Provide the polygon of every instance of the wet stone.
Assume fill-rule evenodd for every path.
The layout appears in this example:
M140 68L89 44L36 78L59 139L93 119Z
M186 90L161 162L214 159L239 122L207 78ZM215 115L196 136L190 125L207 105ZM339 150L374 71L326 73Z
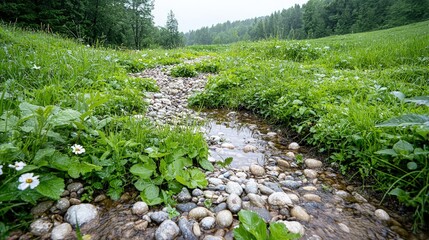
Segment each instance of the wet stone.
M30 226L30 229L31 233L37 236L41 236L49 232L54 224L49 221L50 220L44 219L37 219L37 220L33 222Z
M343 231L347 233L350 233L350 230L348 226L343 223L338 223L339 228Z
M62 224L55 226L52 230L51 235L51 239L54 240L62 240L72 233L72 226L68 223L62 223Z
M240 197L236 194L233 193L229 195L227 199L227 204L228 208L232 213L236 213L240 211L242 206L242 201Z
M245 188L246 193L250 193L257 194L258 192L258 184L254 181L250 181L246 183Z
M53 206L54 202L52 201L45 201L38 204L34 207L31 210L31 214L37 216L41 215L47 211Z
M158 240L172 240L176 238L179 235L180 231L179 227L176 224L176 223L170 220L165 220L167 221L162 222L160 226L158 228L155 233L155 239Z
M323 164L321 161L314 159L308 158L310 159L306 159L304 162L307 167L307 168L314 169L320 168L324 165Z
M265 175L265 169L261 166L254 164L253 163L250 167L250 172L257 177L261 177L261 176Z
M308 201L321 202L321 197L315 194L305 194L304 193L303 198Z
M217 226L221 228L225 228L229 227L232 223L233 222L233 218L232 213L228 210L222 210L224 211L220 211L216 216L216 222Z
M250 193L250 194L246 195L249 197L251 204L257 207L263 208L263 206L264 208L267 202L259 195Z
M149 207L148 206L145 202L141 201L137 201L139 202L134 203L132 209L132 213L137 215L141 216L145 214L149 211Z
M97 202L95 203L100 202L101 202L105 200L106 199L107 199L106 195L102 194L100 196L99 194L96 198L95 196L94 202Z
M188 189L184 187L183 187L181 191L177 196L177 198L178 202L184 203L182 202L187 202L191 201L192 197Z
M67 186L67 190L71 192L76 192L80 189L83 188L83 184L78 182L73 182L75 183L72 183Z
M176 205L176 209L182 212L188 212L197 207L197 204L193 203L194 202L191 202L187 203L180 203Z
M66 214L65 216L65 220L74 226L78 224L81 226L86 223L89 222L97 217L98 213L97 209L94 205L90 204L79 204L81 205L76 205L72 206L68 209Z
M277 161L277 165L281 168L288 168L290 167L290 163L287 161L286 160L278 159Z
M298 150L300 147L298 143L294 142L293 142L288 145L288 149L293 150Z
M282 192L275 192L270 195L268 199L269 204L276 206L282 206L289 205L293 205L292 201L286 193Z
M282 186L290 189L297 189L301 187L302 186L302 182L301 181L285 180L280 182Z
M278 183L268 182L264 182L264 185L268 187L276 192L283 192L282 188L280 187Z
M390 219L390 217L387 212L381 209L377 209L375 212L375 216L380 220L385 221L389 221Z
M292 233L296 233L301 235L302 237L305 233L305 232L304 228L302 224L296 221L276 221L285 224L288 230Z
M58 200L55 206L58 209L63 212L67 210L70 206L70 201L66 198L62 198Z
M262 193L266 195L269 195L275 192L274 190L264 185L260 184L258 184L258 187L261 192Z
M236 182L231 181L227 183L226 188L226 192L230 194L234 193L240 196L242 194L243 190L241 186Z
M214 228L216 221L217 220L213 217L206 217L202 219L200 223L202 228L202 229L206 230L210 230L210 229Z
M180 218L178 222L178 225L181 232L183 238L187 240L196 240L198 239L196 235L194 234L193 229L193 224L190 222L185 218Z
M154 212L150 214L150 216L151 220L159 224L163 222L169 218L169 214L163 211L156 211L158 212Z
M290 210L291 216L292 216L299 220L304 221L310 221L310 214L309 216L305 209L299 206L295 206Z
M202 190L197 188L198 189L194 189L192 192L192 196L198 197L199 196L203 195L203 191Z
M212 210L216 213L217 213L221 211L226 209L227 207L227 203L224 202L219 204Z

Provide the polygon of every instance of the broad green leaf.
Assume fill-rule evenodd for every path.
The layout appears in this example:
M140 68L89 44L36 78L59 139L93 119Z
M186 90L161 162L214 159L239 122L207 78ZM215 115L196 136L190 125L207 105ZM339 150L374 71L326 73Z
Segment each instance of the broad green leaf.
M26 190L20 192L18 196L19 196L22 201L31 203L31 204L35 205L39 199L43 197L44 196L39 193L35 189L31 189L27 188Z
M71 122L80 118L81 114L81 113L75 110L71 109L64 109L66 110L61 110L57 113L55 114L48 120L49 124L50 124L55 127L58 126L62 126L70 124L70 122Z
M62 135L58 133L51 130L50 130L46 132L46 135L52 139L60 143L64 143L66 142L62 136ZM42 132L45 133L45 131Z
M19 120L16 116L10 115L12 116L9 116L4 119L0 119L0 132L8 132L16 127L17 124Z
M20 153L20 149L15 146L11 143L5 143L0 145L0 163L10 163L16 160L18 156Z
M144 164L139 163L134 165L130 168L130 172L135 175L143 179L150 179L153 173L153 170L151 169L146 168Z
M416 162L408 162L407 164L407 168L410 170L415 170L419 167L418 166Z
M402 101L403 100L406 98L405 94L401 93L403 92L397 91L393 91L389 93L395 96L395 97Z
M69 168L71 164L69 157L63 154L57 153L53 155L55 156L51 158L50 163L50 167L54 168L58 170L64 171L68 171Z
M429 125L422 125L415 129L416 133L420 135L422 137L427 140L429 140Z
M159 196L159 190L158 186L151 184L150 184L146 186L146 187L140 194L141 198L150 206L159 204L163 202L163 201Z
M208 182L205 175L201 170L197 169L191 169L190 172L190 179L192 183L193 187L190 188L195 188L197 187L202 188L207 186L208 184Z
M375 153L375 154L384 155L393 156L391 157L396 157L398 155L396 151L392 149L382 149L384 150L380 150L376 152Z
M44 149L39 149L36 153L33 162L35 164L39 164L43 160L47 162L49 161L54 154L55 153L55 149L53 148L46 148Z
M413 103L420 105L424 105L429 106L429 96L417 96L419 97L408 98L404 99L404 102Z
M243 210L241 210L238 214L240 222L244 228L254 236L255 236L257 240L264 240L268 238L266 226L266 224L259 215L251 211Z
M122 187L123 183L122 180L118 179L113 179L109 181L109 186L113 188L118 188Z
M80 172L83 174L91 172L94 170L99 171L103 169L101 168L103 167L99 166L89 163L85 162L81 162L80 167L81 168Z
M395 145L394 143L393 149L395 152L401 154L406 155L411 153L415 150L414 149L413 145L408 142L403 140L399 140Z
M134 183L134 187L135 186L137 190L142 191L150 185L154 183L152 183L146 180L140 179L139 179Z
M414 155L429 155L429 151L421 149L422 148L417 148L415 149L414 150Z
M24 103L19 104L19 108L21 112L21 117L26 117L31 115L35 113L36 111L37 110L41 108L42 110L43 108L43 107L35 105L26 102L22 102Z
M277 223L271 223L269 228L270 232L270 235L269 240L287 240L298 239L300 238L300 234L290 233L285 225L285 224L279 222Z
M200 160L199 163L202 168L208 171L213 171L214 169L214 168L211 162L209 162L207 158L204 158Z
M121 188L109 188L109 191L108 189L107 194L111 199L116 201L117 200L120 198L123 191Z
M243 227L241 223L238 228L234 228L233 232L234 234L234 239L239 240L257 240L254 236Z
M376 125L378 127L399 127L417 125L424 125L424 124L428 125L429 123L429 116L425 115L411 114L406 114L408 115L404 115L397 117Z
M58 200L63 192L65 187L64 180L55 176L51 176L45 175L40 178L40 183L36 188L37 191L44 196L55 200Z

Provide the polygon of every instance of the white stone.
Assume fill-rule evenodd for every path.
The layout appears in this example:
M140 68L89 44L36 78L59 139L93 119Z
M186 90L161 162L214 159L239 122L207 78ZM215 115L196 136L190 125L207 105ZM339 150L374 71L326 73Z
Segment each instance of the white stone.
M305 169L304 171L304 175L308 178L312 179L317 178L318 174L315 170L309 169Z
M80 205L75 205L69 208L65 216L65 220L71 224L72 226L76 226L78 223L80 227L81 226L86 223L89 222L97 217L98 213L97 209L94 205L90 204L78 204Z
M228 210L223 210L218 213L217 212L216 218L216 222L218 227L221 228L225 228L229 227L232 223L233 222L233 218L232 213Z
M320 168L324 165L323 164L321 161L314 159L309 158L310 159L306 159L304 162L307 167L308 168L313 169Z
M213 214L207 209L203 207L196 207L189 212L188 216L189 218L198 220L208 216L212 216Z
M209 178L208 181L209 183L218 186L216 185L220 185L224 183L223 182L221 179L217 178Z
M257 207L264 208L265 208L266 202L267 204L266 200L259 195L251 193L250 192L247 196L252 204Z
M61 240L65 239L68 235L72 233L72 228L70 224L68 223L63 223L59 225L54 227L52 230L51 235L51 239L54 240Z
M250 193L257 194L258 192L258 185L253 179L252 181L248 181L245 186L245 190L248 194Z
M309 216L305 209L299 206L296 206L292 208L290 212L292 216L299 220L303 221L307 221L307 223L310 219L310 214Z
M243 148L243 152L247 153L250 152L255 152L257 151L257 147L252 145L245 145Z
M240 197L237 194L233 193L229 195L227 199L227 204L228 208L232 213L236 213L240 211L242 207L242 201Z
M137 201L139 202L134 203L132 209L133 214L135 214L141 216L145 214L149 211L149 207L148 206L145 202L141 201Z
M233 144L229 143L222 143L221 147L224 148L230 149L234 149L235 147Z
M315 194L305 194L304 193L303 198L308 201L321 202L321 197Z
M277 133L273 132L268 132L266 135L271 138L275 137L276 135L277 137Z
M252 174L258 177L260 177L264 175L265 173L265 169L261 166L254 164L253 163L250 167L250 170Z
M206 230L210 230L211 229L215 226L216 220L214 217L206 217L202 219L200 223L202 228L202 229Z
M283 206L287 205L291 206L293 205L292 201L288 195L286 193L282 192L275 192L271 194L268 199L269 204L277 206Z
M227 183L226 188L226 192L230 194L234 193L238 195L239 197L242 194L243 190L239 183L231 181Z
M288 149L293 150L298 150L300 147L298 143L294 142L293 142L288 145Z
M287 194L293 202L299 202L299 198L298 195L297 195L293 193L287 193Z
M302 236L305 234L305 230L302 224L296 221L277 221L277 222L285 224L289 232L299 234Z
M30 228L31 233L32 233L37 236L41 236L49 232L54 224L49 221L50 220L45 219L38 219L31 223Z
M388 213L382 209L377 209L375 212L375 216L380 220L385 221L389 221L390 219L390 217Z
M236 176L241 179L246 179L247 178L247 174L243 172L238 172L237 171Z
M348 226L342 223L338 223L339 228L343 231L347 233L350 233L350 230Z
M287 152L286 155L286 157L288 157L292 159L295 159L295 153L291 152Z

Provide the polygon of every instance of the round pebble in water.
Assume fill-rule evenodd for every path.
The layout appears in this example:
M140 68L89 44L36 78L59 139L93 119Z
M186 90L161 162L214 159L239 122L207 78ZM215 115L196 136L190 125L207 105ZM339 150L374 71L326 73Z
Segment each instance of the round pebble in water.
M300 147L298 143L294 142L293 142L288 145L288 149L293 150L298 150Z
M382 209L377 209L375 212L375 216L380 220L385 221L389 221L390 219L390 217L388 213Z

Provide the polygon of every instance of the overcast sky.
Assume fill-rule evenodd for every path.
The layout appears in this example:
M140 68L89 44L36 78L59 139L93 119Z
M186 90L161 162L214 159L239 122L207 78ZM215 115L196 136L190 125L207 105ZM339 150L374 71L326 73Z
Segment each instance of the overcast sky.
M155 24L157 26L165 26L168 14L171 9L173 11L179 24L179 31L183 32L187 32L190 30L195 30L205 26L211 26L218 23L222 23L228 21L243 20L251 18L269 15L273 12L285 8L287 9L295 4L299 4L301 5L307 2L309 0L154 0L154 8L153 12Z

